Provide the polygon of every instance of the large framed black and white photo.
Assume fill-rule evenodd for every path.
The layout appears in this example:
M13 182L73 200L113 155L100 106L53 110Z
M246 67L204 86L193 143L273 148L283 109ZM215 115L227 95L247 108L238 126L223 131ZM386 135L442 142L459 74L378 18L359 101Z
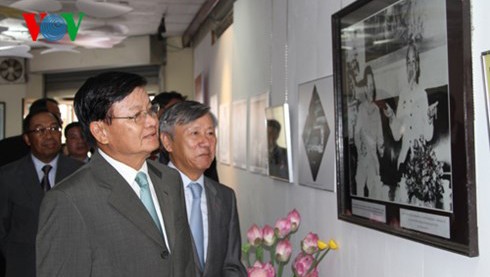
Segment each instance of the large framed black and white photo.
M470 14L468 1L446 0L362 0L354 2L332 16L335 103L336 107L336 134L338 213L340 219L469 256L478 256L473 133L473 104L471 75Z

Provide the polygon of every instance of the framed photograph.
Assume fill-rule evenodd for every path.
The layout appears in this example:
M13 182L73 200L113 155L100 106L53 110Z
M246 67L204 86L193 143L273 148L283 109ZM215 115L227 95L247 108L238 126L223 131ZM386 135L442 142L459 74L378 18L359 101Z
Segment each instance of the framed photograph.
M268 152L268 174L273 178L289 182L293 182L292 157L291 138L290 128L289 107L287 103L282 105L273 107L266 108Z
M269 93L268 92L255 96L254 96L249 99L250 103L249 124L249 141L248 139L249 147L249 171L262 174L267 174L268 170L268 158L267 137L266 116L265 111L269 104Z
M224 103L219 106L219 110L218 139L218 159L221 163L229 165L231 164L230 141L230 103Z
M323 78L304 83L299 85L298 132L299 152L298 150L299 168L299 183L303 185L325 190L334 191L335 185L335 160L331 158L335 156L334 117L334 107L333 76L329 76Z
M470 5L466 1L444 0L361 0L353 3L332 16L335 102L336 106L336 132L338 215L340 219L469 256L478 256L475 174L472 79L470 24Z
M246 170L247 168L247 99L237 100L232 103L232 118L233 126L230 126L232 131L232 163L235 167Z
M483 72L485 83L485 95L486 99L487 117L487 122L489 130L489 135L490 133L490 51L487 51L482 53L482 60Z
M4 139L5 137L5 122L6 124L5 118L5 114L6 106L5 102L0 102L0 140Z

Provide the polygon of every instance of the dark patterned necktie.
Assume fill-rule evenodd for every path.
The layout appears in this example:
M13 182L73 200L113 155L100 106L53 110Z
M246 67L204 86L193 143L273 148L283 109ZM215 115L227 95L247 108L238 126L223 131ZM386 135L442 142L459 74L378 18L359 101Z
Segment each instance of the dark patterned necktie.
M51 188L50 182L49 179L49 173L52 168L52 166L48 164L48 165L43 166L42 170L44 173L44 175L41 181L41 186L45 192L49 191Z

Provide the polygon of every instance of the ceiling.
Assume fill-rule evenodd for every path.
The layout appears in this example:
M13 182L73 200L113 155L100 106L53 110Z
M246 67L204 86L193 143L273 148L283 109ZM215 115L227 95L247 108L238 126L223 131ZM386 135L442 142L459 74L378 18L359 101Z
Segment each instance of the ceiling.
M75 52L77 47L94 48L109 48L123 41L126 37L155 34L161 33L162 37L185 36L192 35L202 23L220 0L107 0L103 1L89 0L24 0L20 1L0 0L0 56L21 56L26 52L29 59L29 49L39 47L45 47L47 52L62 51L70 51ZM61 40L47 41L40 33L38 41L33 41L25 20L21 14L31 11L43 12L39 9L59 8L60 5L62 10L48 11L48 15L58 15L64 12L70 12L75 15L74 19L75 25L78 21L78 15L81 9L86 12L82 20L75 40L71 41L66 34ZM82 9L83 5L88 6L88 13L86 8ZM38 14L35 21L39 24ZM163 16L165 22L161 25ZM112 11L116 15L109 15ZM109 8L106 13L104 8Z

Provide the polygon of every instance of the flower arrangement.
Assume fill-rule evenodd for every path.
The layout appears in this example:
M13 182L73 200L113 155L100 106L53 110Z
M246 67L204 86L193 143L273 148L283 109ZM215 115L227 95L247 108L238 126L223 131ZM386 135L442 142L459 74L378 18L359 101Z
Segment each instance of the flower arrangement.
M252 225L247 232L247 237L248 241L242 247L243 258L246 266L249 277L281 277L284 268L290 260L292 253L292 246L290 242L290 238L299 228L301 220L300 214L294 209L284 218L279 218L273 228L266 224L262 229L256 225ZM292 265L293 277L318 277L318 265L330 250L336 250L338 247L335 241L331 240L327 243L319 239L317 234L309 232L301 242L301 251L294 260ZM266 250L269 254L269 258L265 259ZM252 255L255 259L252 264Z
M443 162L439 162L431 145L427 143L425 139L421 138L415 142L412 148L413 152L412 156L407 163L406 168L406 175L405 173L407 191L409 200L411 203L413 197L426 203L434 203L435 207L438 208L442 205L442 198L444 193L443 178Z

